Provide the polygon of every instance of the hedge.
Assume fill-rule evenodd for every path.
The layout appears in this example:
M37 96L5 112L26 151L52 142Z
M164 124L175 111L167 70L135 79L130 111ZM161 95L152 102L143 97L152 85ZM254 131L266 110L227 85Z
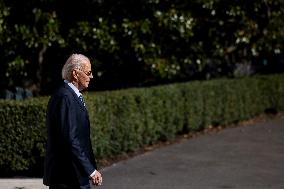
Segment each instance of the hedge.
M224 125L253 117L258 114L262 113L268 109L273 109L279 111L284 109L284 74L279 74L236 79L222 79L206 81L197 81L144 88L136 88L123 90L99 92L87 92L85 93L91 124L92 141L95 153L98 159L113 156L131 151L148 144L152 144L160 140L171 140L179 133L194 131L203 129L209 126ZM42 97L40 98L34 98L21 101L0 101L0 166L1 170L10 170L15 171L26 170L37 163L41 164L44 156L44 147L46 139L45 118L45 114L48 97Z

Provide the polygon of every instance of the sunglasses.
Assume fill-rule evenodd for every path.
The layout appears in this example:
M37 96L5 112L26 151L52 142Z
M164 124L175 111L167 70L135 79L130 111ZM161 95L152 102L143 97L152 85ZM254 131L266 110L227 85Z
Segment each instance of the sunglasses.
M92 76L92 71L90 71L86 72L80 69L76 69L78 70L84 73L84 74L88 76Z

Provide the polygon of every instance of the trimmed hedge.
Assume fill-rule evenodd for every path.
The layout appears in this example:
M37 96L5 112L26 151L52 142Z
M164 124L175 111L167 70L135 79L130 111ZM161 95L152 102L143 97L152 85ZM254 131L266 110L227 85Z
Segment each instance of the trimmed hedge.
M29 100L19 101L5 100L7 101L1 100L0 103L0 167L1 172L10 171L24 170L35 164L37 160L42 158L44 154L44 145L46 136L45 131L45 127L44 123L45 119L46 99L35 98Z
M248 78L236 79L222 79L207 81L198 81L145 88L130 89L117 91L95 92L86 92L86 99L91 123L92 141L97 158L103 158L135 150L140 147L147 144L152 144L160 140L171 140L179 133L200 130L209 126L224 125L253 117L254 116L263 112L268 109L274 109L278 111L284 109L284 74L279 75L261 76ZM0 101L0 166L1 170L11 170L16 171L28 169L38 161L42 161L44 154L44 144L46 140L46 132L44 124L46 107L48 99L47 97L43 97L20 101Z

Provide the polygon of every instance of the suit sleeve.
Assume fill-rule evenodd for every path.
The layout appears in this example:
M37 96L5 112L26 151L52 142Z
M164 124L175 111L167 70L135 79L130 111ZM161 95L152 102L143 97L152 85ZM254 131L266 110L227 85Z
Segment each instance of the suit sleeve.
M92 174L96 168L92 161L87 154L86 149L82 146L78 132L79 123L77 123L76 117L75 115L76 111L76 107L72 104L68 98L69 97L64 97L62 100L60 109L61 115L59 116L61 119L61 123L63 136L66 143L70 149L73 161L79 168L84 170L84 171L88 176Z

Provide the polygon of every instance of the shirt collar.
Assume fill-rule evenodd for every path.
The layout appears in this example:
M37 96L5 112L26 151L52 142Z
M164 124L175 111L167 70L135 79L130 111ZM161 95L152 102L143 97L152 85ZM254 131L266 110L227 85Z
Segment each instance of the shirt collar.
M76 85L74 85L70 82L66 80L63 81L67 84L68 84L69 87L75 92L78 97L81 95L82 95L79 91L75 86Z

